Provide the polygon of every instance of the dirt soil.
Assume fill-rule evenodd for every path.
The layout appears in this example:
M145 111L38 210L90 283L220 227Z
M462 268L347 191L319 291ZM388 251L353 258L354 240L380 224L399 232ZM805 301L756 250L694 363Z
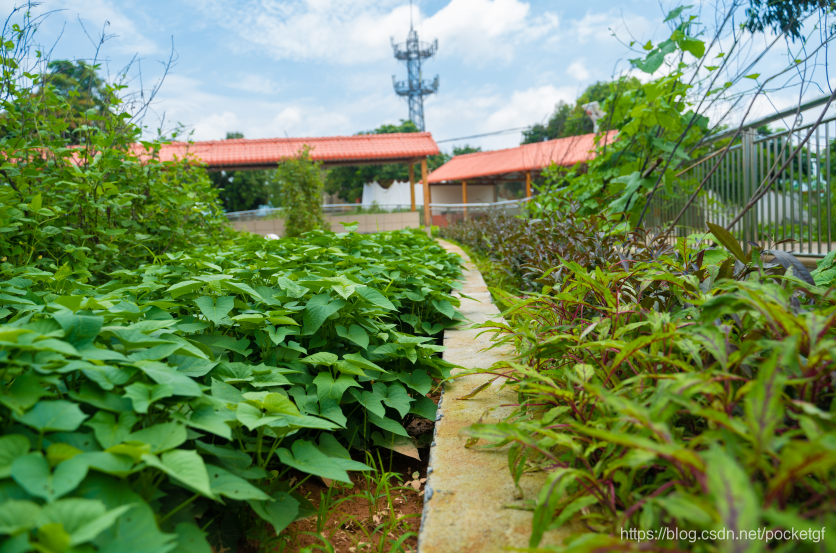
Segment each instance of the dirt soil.
M368 553L379 550L388 551L404 534L412 534L402 542L401 550L405 552L417 551L417 537L420 527L430 447L418 447L420 461L385 449L375 450L375 458L379 454L386 472L398 474L390 480L391 509L385 494L373 506L367 497L357 497L368 491L375 493L375 481L371 483L372 489L368 490L367 480L362 473L349 473L354 487L337 484L331 494L330 503L337 506L331 508L321 532L317 533L318 517L314 516L293 523L281 533L289 538L289 543L280 551L290 553L310 548L314 551L329 551L322 538L333 546L335 553ZM327 497L328 483L317 477L310 477L296 490L318 509L323 497ZM414 419L406 428L409 435L415 437L418 443L429 445L436 422L423 419ZM437 404L440 398L440 391L435 390L427 396ZM362 451L353 456L357 461L366 462L365 455ZM256 544L247 544L238 551L249 549ZM379 547L382 540L387 544L384 548ZM299 473L294 476L302 479L303 474Z
M337 553L357 553L377 551L381 538L393 544L405 533L416 533L403 542L403 551L416 551L423 506L423 493L429 453L429 448L419 449L421 461L395 453L390 456L388 451L380 450L386 471L398 473L401 477L390 480L391 511L386 496L379 498L376 505L372 505L367 498L355 496L367 490L366 479L361 474L352 473L353 488L340 488L332 492L331 503L340 503L330 510L328 518L320 534L332 545ZM290 537L290 546L286 551L299 551L307 547L325 544L317 536L317 516L292 523L284 532ZM322 496L327 493L327 487L321 479L310 478L297 490L316 507L320 505ZM401 519L397 524L384 526L389 530L385 539L379 527L384 522ZM417 490L404 484L412 481L417 471ZM372 494L376 490L372 482ZM390 544L383 549L389 551Z

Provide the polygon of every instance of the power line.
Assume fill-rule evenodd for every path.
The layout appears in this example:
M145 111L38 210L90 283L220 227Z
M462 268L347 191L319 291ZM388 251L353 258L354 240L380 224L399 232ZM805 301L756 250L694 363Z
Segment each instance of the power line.
M436 143L440 143L461 140L484 137L520 131L529 129L531 126L524 126L526 127L521 127L503 130L487 133L469 136L441 140L437 140Z

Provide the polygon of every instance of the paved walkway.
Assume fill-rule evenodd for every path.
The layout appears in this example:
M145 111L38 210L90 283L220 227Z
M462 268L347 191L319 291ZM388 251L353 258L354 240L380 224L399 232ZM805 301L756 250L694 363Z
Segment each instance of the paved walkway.
M503 551L507 547L527 547L531 531L531 512L503 507L510 504L520 505L522 501L515 490L508 466L507 447L495 449L464 449L466 437L459 435L460 430L478 421L488 409L496 407L482 422L497 422L511 413L514 408L498 406L517 403L517 395L509 389L501 390L500 379L471 400L457 400L493 377L489 375L472 375L444 384L433 445L430 451L430 468L419 543L419 553L487 553ZM500 359L510 357L511 347L481 351L490 345L490 334L479 335L480 329L459 329L445 331L444 344L448 348L444 355L445 360L467 368L488 367ZM459 254L466 260L463 293L480 301L462 298L460 312L476 324L491 320L502 320L481 275L460 247L438 240L445 249ZM543 472L523 475L520 485L525 498L535 500L545 476ZM561 543L569 530L546 533L541 545Z

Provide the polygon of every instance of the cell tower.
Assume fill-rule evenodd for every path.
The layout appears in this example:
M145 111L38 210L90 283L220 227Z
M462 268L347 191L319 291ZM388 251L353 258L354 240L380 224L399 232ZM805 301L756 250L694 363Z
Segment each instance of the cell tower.
M421 131L425 130L423 106L423 97L437 92L439 83L439 76L435 77L434 81L423 80L422 71L422 61L434 56L438 48L438 43L436 39L432 44L420 42L412 23L412 6L410 1L410 30L406 42L401 44L395 44L393 37L391 41L395 58L406 62L409 78L405 81L396 81L393 74L393 83L395 91L399 96L408 97L409 117Z

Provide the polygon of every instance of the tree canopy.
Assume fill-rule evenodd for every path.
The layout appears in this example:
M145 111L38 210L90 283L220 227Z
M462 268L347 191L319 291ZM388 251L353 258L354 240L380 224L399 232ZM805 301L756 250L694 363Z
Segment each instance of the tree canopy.
M821 9L823 13L836 7L836 1L832 0L750 0L750 7L746 10L747 20L745 25L752 32L761 32L767 29L771 29L776 32L785 32L793 40L803 38L801 33L804 18L818 9Z
M588 86L578 99L576 104L559 101L546 124L536 124L523 131L523 138L522 145L560 138L588 134L594 131L594 125L585 112L582 105L597 101L603 106L605 100L614 95L638 88L641 84L635 77L627 78L626 77L612 81L599 81ZM600 121L600 129L605 130L607 121Z
M326 179L325 189L328 194L336 195L345 201L353 203L362 198L363 184L375 181L387 188L394 181L408 181L408 167L404 164L386 164L382 165L348 166L338 167L329 170ZM373 130L358 133L359 135L368 134L383 134L421 132L412 120L401 120L400 125L385 124ZM442 153L438 155L428 157L428 170L432 171L447 162L451 157L447 154ZM420 169L416 169L415 178L420 180Z
M83 61L55 60L48 63L48 73L45 78L58 98L62 99L65 103L64 109L60 110L62 119L67 126L63 134L74 144L83 143L86 133L82 133L77 130L86 125L95 125L95 122L91 122L90 111L100 116L109 108L112 91L104 80L97 73L98 66L91 65Z
M276 170L254 170L252 171L213 171L208 174L215 187L219 189L219 197L223 204L225 211L229 212L253 210L266 205L279 207L280 203L275 176ZM244 138L244 134L237 132L228 132L225 139L237 139Z

